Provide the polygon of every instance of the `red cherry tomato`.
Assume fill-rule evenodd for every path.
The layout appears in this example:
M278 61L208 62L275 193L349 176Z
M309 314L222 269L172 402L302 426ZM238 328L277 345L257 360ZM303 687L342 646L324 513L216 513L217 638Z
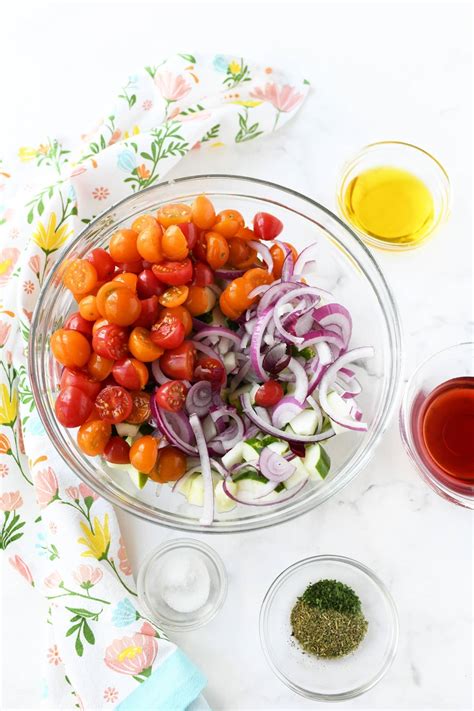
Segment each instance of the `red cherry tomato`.
M260 387L255 394L255 404L262 407L271 407L275 405L283 398L284 394L283 387L278 381L273 380L269 380Z
M125 272L131 273L138 274L144 269L143 260L140 259L136 261L119 263L117 266L119 267L120 271Z
M212 269L208 265L201 262L197 262L194 267L194 277L193 284L199 287L204 287L209 285L214 282L214 275Z
M255 234L258 239L267 240L273 240L283 231L283 224L277 217L265 212L259 212L254 216L253 225Z
M197 239L193 248L193 255L198 261L207 263L207 247L206 232L202 230L198 235Z
M63 328L65 329L74 330L79 332L86 336L92 336L92 332L93 322L86 320L79 312L75 312L69 316L64 324Z
M152 266L152 271L159 281L172 286L184 285L188 283L192 280L193 272L193 268L191 259L187 258L182 261L172 261L166 260L161 263Z
M112 424L116 424L126 420L132 410L133 403L131 395L123 387L110 385L105 387L99 394L95 401L95 407L101 419Z
M115 361L112 371L113 378L119 385L130 390L140 390L145 386L148 380L149 376L148 370L145 364L134 358L127 357Z
M77 387L70 385L60 391L55 403L55 413L57 418L61 425L68 428L72 428L80 426L86 421L93 409L94 401L84 391Z
M207 356L203 358L200 358L194 370L194 380L206 380L214 384L223 386L226 381L226 372L224 366L219 360Z
M128 464L130 461L130 446L126 441L126 440L119 436L112 436L105 447L103 452L103 456L106 461L116 464Z
M192 342L188 341L184 341L179 347L165 351L160 360L160 366L164 374L171 379L178 379L191 380L194 372L195 358L195 348Z
M156 277L152 270L147 268L142 271L138 274L137 287L137 293L140 299L148 298L154 295L159 297L164 292L166 288L162 282Z
M191 223L182 223L178 225L178 226L186 238L189 250L192 250L196 243L198 237L199 231L194 223L190 222Z
M128 352L128 329L114 324L109 324L100 328L94 333L92 343L93 350L99 355L107 359L116 360L125 357Z
M151 338L154 343L164 349L172 349L177 347L184 341L185 335L185 328L183 323L178 317L178 316L166 313L151 327Z
M133 326L149 328L155 323L158 318L160 306L158 296L154 295L145 299L141 299L141 311L140 315L134 323Z
M83 371L76 371L66 368L63 371L60 382L60 386L61 390L65 389L66 387L73 386L78 388L83 391L86 395L92 399L95 399L101 389L101 383L91 378L89 374Z
M97 275L99 281L104 281L112 277L115 270L116 264L108 252L101 248L94 249L88 254L87 259L96 269Z
M186 399L187 389L184 383L178 380L172 380L165 383L158 388L154 394L155 402L158 407L171 412L179 412L183 407Z

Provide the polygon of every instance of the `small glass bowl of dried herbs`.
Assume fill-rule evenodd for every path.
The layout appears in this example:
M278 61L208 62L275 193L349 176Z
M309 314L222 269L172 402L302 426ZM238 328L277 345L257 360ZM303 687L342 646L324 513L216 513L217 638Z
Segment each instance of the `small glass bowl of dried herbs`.
M288 687L304 696L318 700L342 700L355 697L373 687L388 670L396 653L398 638L398 619L394 603L386 587L372 571L356 561L339 556L324 555L299 561L281 573L271 585L263 601L260 616L260 632L262 647L268 662L275 673Z

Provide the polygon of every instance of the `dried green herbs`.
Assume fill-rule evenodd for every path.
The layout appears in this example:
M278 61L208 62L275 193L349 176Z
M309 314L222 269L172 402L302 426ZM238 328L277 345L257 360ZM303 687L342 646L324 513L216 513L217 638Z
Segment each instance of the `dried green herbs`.
M361 610L360 600L354 591L345 584L332 580L322 580L308 586L302 596L298 599L291 612L291 622L293 634L304 650L319 657L326 658L336 658L344 656L357 649L365 636L368 627L368 623Z

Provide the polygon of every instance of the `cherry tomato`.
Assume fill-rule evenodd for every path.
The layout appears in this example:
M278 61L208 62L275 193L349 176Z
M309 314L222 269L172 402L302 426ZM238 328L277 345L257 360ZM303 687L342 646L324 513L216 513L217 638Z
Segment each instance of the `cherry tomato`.
M90 357L86 367L89 375L92 379L100 382L106 379L109 375L111 373L114 361L99 355L97 353L93 352Z
M274 280L272 275L265 269L257 267L246 271L242 278L244 282L252 287L252 290L258 286L264 285L266 284L270 285Z
M255 404L262 407L272 407L278 403L283 398L284 394L283 388L279 381L269 380L260 386L255 395Z
M156 463L152 470L148 473L149 477L155 482L164 483L172 481L177 481L186 471L187 460L185 454L175 447L169 446L159 449Z
M171 379L178 379L191 380L194 372L195 358L195 347L191 341L184 341L181 345L174 349L166 350L160 358L160 366L164 374Z
M79 312L75 312L69 316L64 324L64 329L77 331L82 334L89 337L93 334L93 324L82 316Z
M99 312L101 316L105 318L105 306L108 296L119 289L125 288L125 285L112 280L102 285L98 291L96 297L96 305Z
M88 254L87 259L94 267L96 271L98 280L104 281L110 278L113 274L115 270L115 263L110 254L101 248L94 249Z
M217 214L217 220L213 227L213 230L226 238L234 237L239 229L244 227L244 220L241 214L235 210L223 210Z
M219 360L207 356L199 359L194 371L194 380L205 380L217 385L223 386L226 381L226 372L224 366Z
M145 269L138 274L137 289L137 293L140 299L148 298L155 295L160 296L165 291L166 287L155 275L151 269Z
M138 275L144 268L144 260L140 259L135 261L125 262L117 264L117 267L123 272L132 273Z
M132 391L130 394L132 398L132 410L126 421L133 424L141 424L149 420L151 416L150 398L151 398L150 394L144 391Z
M159 302L162 306L172 308L183 304L186 300L188 296L189 291L188 287L183 285L184 286L173 286L167 289L159 298Z
M228 242L229 250L229 255L228 264L233 267L239 268L239 264L244 263L247 261L251 252L251 248L247 245L246 241L240 239L235 237L236 238L230 238Z
M273 275L276 280L281 277L283 265L287 255L280 246L275 244L271 246L270 251L273 261ZM284 244L290 249L293 256L294 261L296 261L298 254L295 248L289 243Z
M138 233L132 229L120 229L111 236L109 246L110 254L114 261L120 263L135 262L141 260L141 255L137 248Z
M249 228L245 227L240 227L234 236L238 238L247 241L252 240L256 240L257 238L253 230Z
M182 409L186 401L187 389L184 383L178 380L170 380L159 387L154 394L155 402L158 407L171 412L177 412Z
M156 219L153 215L149 214L143 214L138 217L132 222L131 229L132 229L139 233L144 229L150 225L156 225L158 224Z
M164 261L160 264L152 265L152 271L159 281L172 286L177 286L187 284L192 280L193 272L193 268L191 259L187 258L183 261Z
M100 314L97 308L96 297L92 295L89 295L82 298L79 303L79 312L82 317L88 321L95 321L100 318Z
M189 250L192 250L197 240L199 232L195 224L190 222L188 223L181 223L177 225L186 238Z
M138 236L137 243L137 248L141 257L146 260L152 262L160 262L163 257L163 235L161 226L155 221L155 223L150 223L141 230Z
M75 259L69 264L64 273L63 282L68 289L76 294L86 294L92 290L96 284L98 280L97 272L94 266L90 262L85 259Z
M60 391L55 403L55 413L58 420L63 427L72 428L77 427L83 424L91 413L94 402L83 390L74 386L70 385Z
M93 350L99 355L107 359L116 360L125 357L128 352L128 330L115 324L109 324L100 328L94 333L92 343Z
M52 334L50 341L51 349L56 360L64 366L72 368L81 368L86 364L89 359L91 351L88 339L81 333L75 330L67 329L59 329Z
M183 324L185 331L185 336L188 336L192 331L193 326L192 319L190 312L183 306L178 306L176 307L163 309L160 313L160 317L164 317L168 314L172 316L176 316Z
M156 439L150 435L146 435L133 442L130 451L130 462L134 468L141 472L146 473L150 472L156 463L158 452L158 444Z
M158 297L155 295L141 301L141 311L140 315L136 320L133 325L149 328L155 323L158 318L159 310L159 304Z
M213 272L210 267L206 264L202 262L197 262L194 266L194 277L193 284L199 287L204 287L209 285L214 282L214 276Z
M161 356L163 352L162 348L152 341L150 332L148 329L141 327L135 327L130 334L128 342L128 348L134 357L143 362L152 362Z
M172 203L160 207L157 213L158 222L166 228L172 225L176 225L183 223L190 222L191 218L191 207L185 204L179 203Z
M204 195L200 195L193 202L191 210L191 218L194 224L201 229L211 229L216 220L216 214L212 202Z
M112 281L113 281L125 286L135 293L137 290L137 284L138 278L137 274L129 272L122 272L115 276Z
M61 390L67 387L72 386L79 388L93 401L100 391L101 387L100 383L92 379L89 374L83 371L75 371L65 367L61 376L60 385Z
M110 438L104 449L103 456L106 461L116 464L129 464L130 460L130 445L122 437L115 435Z
M206 260L213 270L220 268L226 264L229 258L229 246L225 238L220 234L211 231L206 233Z
M241 311L236 309L230 305L227 294L225 289L225 291L221 293L219 300L220 307L225 316L232 320L237 320L241 315Z
M222 293L220 299L220 303L222 310L226 313L224 306L225 306L237 312L241 313L251 306L253 300L249 298L248 294L252 291L253 287L245 281L243 277L238 277L228 284L228 285Z
M189 289L189 293L185 305L192 316L198 316L208 312L213 308L216 302L216 297L213 291L208 287L200 287L193 284Z
M126 420L132 410L132 399L127 390L120 386L110 385L101 390L95 401L95 405L100 419L112 424L116 424Z
M115 361L112 370L112 374L116 382L120 385L130 390L139 390L143 388L148 381L149 375L148 370L145 364L133 358L127 357Z
M170 225L165 231L162 238L162 245L163 255L167 258L173 260L180 261L184 259L188 256L189 251L187 239L181 229L176 225Z
M103 454L105 448L111 437L112 429L110 424L102 420L89 420L80 426L77 436L77 443L82 452L90 456L95 456Z
M98 330L104 326L109 325L109 322L104 318L99 318L92 326L92 335L94 335L97 331Z
M151 333L151 338L154 343L163 349L175 348L183 342L185 337L185 328L181 320L175 315L168 315L161 316L157 322L152 326Z
M201 262L207 263L207 246L206 233L202 232L198 234L197 239L193 248L193 255L195 259Z
M125 286L121 287L109 292L104 301L103 306L103 315L110 323L122 326L126 326L130 325L140 316L141 310L141 304L138 296Z
M273 240L283 231L283 224L277 217L265 212L259 212L254 216L253 225L254 231L258 239L267 240Z

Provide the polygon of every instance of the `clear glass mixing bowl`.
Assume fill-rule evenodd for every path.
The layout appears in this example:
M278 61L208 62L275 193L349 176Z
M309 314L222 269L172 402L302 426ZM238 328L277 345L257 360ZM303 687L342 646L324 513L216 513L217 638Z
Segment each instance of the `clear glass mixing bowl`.
M217 175L204 175L170 181L128 197L99 216L65 249L43 287L32 321L29 352L29 374L38 411L48 435L65 462L80 478L112 503L147 520L180 530L209 532L237 532L269 526L295 517L317 506L342 489L370 460L393 411L400 381L401 363L401 338L399 318L392 294L374 258L356 235L325 207L296 192L265 181L244 177ZM299 250L316 240L320 249L317 284L333 292L335 300L349 308L353 319L352 347L371 344L375 350L375 357L355 367L364 389L358 401L370 426L366 433L346 432L328 441L327 449L331 459L331 470L324 482L308 485L289 501L265 507L240 506L229 512L217 515L211 527L203 527L199 522L201 509L190 505L182 495L172 493L170 487L148 483L141 492L135 488L127 473L110 467L98 458L89 458L80 451L76 443L76 431L63 428L54 415L54 403L59 387L61 367L53 358L49 344L50 334L62 324L68 312L75 310L71 294L61 283L60 275L66 261L86 255L93 248L106 246L114 230L129 226L135 217L169 202L190 202L201 193L206 193L218 210L230 207L239 210L249 223L257 211L271 212L284 222L283 240L292 242Z

